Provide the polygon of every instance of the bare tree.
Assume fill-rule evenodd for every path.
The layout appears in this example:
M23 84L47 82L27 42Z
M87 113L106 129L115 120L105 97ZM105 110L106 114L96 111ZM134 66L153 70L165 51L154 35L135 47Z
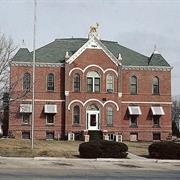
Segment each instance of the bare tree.
M0 34L0 100L2 100L3 96L3 95L5 92L9 92L10 87L9 86L9 76L10 66L9 66L12 60L12 57L16 49L13 42L11 38L7 38L4 34Z

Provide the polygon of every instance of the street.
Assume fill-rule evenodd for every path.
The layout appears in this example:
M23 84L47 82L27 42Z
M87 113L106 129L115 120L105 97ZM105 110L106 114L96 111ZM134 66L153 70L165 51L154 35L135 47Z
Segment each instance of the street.
M152 179L167 179L169 180L180 179L180 171L179 169L180 165L180 161L166 161L160 160L160 161L144 159L82 159L77 159L55 158L6 158L0 157L0 179L6 180L27 179L25 180L35 179L39 180L46 179L50 180L53 179L99 179Z
M127 170L117 169L113 170L113 169L108 170L106 169L70 169L72 170L64 169L14 169L0 169L0 179L7 180L15 180L24 179L28 180L32 179L41 180L45 179L49 180L60 179L71 179L75 180L82 179L123 179L127 180L134 179L164 179L171 180L180 179L180 172L178 171L164 171L166 172L151 170L152 171L144 170L139 170L131 169Z

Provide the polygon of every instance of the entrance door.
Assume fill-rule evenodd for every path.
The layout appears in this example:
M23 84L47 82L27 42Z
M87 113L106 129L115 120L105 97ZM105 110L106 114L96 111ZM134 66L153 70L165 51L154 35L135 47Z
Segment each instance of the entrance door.
M99 130L99 111L88 111L87 114L87 129L90 130Z

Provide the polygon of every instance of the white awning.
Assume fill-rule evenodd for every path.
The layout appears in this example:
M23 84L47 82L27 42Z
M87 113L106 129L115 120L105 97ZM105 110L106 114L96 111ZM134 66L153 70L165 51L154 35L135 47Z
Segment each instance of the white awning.
M44 113L57 113L57 105L51 104L46 104L44 107Z
M20 112L23 113L32 113L32 104L20 104Z
M128 106L129 114L132 115L141 115L142 114L141 110L139 106Z
M151 108L153 116L154 115L165 115L163 108L160 106L152 106Z

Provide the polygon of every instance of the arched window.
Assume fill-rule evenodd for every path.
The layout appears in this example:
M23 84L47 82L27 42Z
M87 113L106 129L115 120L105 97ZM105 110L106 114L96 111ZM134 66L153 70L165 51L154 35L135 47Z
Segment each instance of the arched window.
M153 90L153 94L158 95L160 93L159 82L159 78L157 77L153 77L153 88L152 86Z
M106 114L106 118L107 126L112 126L113 125L113 121L114 115L113 108L112 107L108 107L107 110Z
M114 77L110 74L108 74L106 78L106 90L108 93L112 93L114 90Z
M23 90L26 91L30 91L30 74L29 73L25 73L23 77Z
M47 90L52 91L54 91L54 74L50 73L49 75L48 73L47 80Z
M136 76L132 76L130 82L131 83L130 86L130 91L132 95L138 94L137 93L137 77Z
M87 91L90 92L100 92L100 76L97 72L93 71L89 72L87 74Z
M73 112L73 124L79 124L80 122L80 108L77 104L75 107L74 105Z
M80 76L77 72L74 76L74 92L80 92Z

